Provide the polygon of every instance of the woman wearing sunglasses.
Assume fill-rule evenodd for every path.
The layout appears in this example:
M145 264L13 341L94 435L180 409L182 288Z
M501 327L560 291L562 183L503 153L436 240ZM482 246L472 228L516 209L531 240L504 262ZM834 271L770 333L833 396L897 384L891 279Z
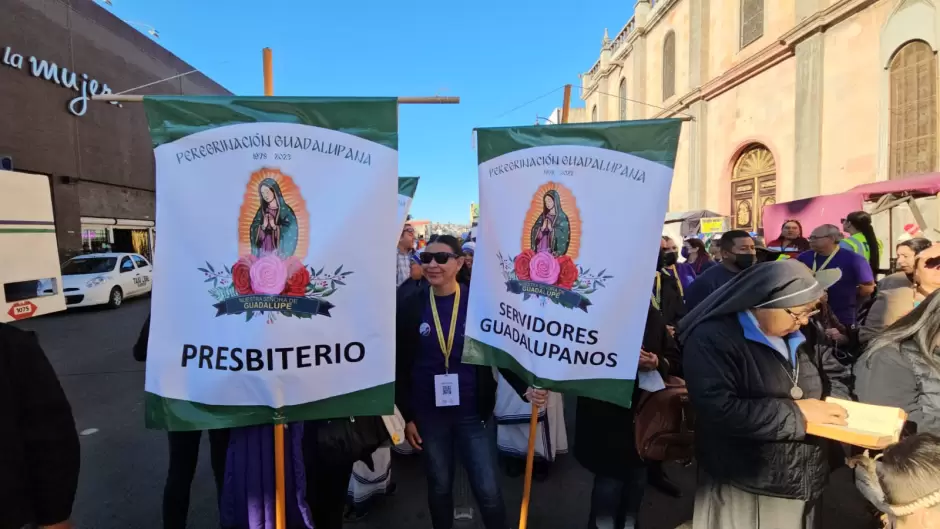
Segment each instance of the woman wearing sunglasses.
M496 401L497 382L490 367L462 364L462 355L469 289L467 285L459 283L457 277L466 262L456 237L443 235L428 245L421 255L422 267L429 286L399 303L397 322L396 404L407 422L406 439L424 458L426 464L430 517L434 529L450 529L453 525L453 482L456 458L460 457L480 509L485 529L508 529L508 523L496 466L495 429L490 421ZM539 406L545 406L547 391L530 389L511 371L501 370L502 374L518 393Z

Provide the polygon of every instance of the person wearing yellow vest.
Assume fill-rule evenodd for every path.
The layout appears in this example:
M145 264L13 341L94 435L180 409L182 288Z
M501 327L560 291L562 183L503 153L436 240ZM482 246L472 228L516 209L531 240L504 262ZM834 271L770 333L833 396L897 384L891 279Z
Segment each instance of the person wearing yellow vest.
M870 214L863 211L856 211L849 214L842 220L843 230L849 234L849 238L844 238L840 243L840 247L854 252L860 255L869 262L873 273L876 277L880 266L880 257L883 251L883 244L875 235Z

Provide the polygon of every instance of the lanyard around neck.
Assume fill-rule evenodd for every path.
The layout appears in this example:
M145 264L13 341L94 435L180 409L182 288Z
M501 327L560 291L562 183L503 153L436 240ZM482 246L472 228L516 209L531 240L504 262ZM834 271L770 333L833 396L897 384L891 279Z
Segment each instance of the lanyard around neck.
M661 273L656 271L655 282L655 288L654 292L651 296L651 302L654 308L659 311L661 307Z
M840 248L837 246L833 252L822 264L819 268L821 270L825 270L826 268L838 252ZM813 258L813 264L812 269L813 273L817 272L817 266L816 261L817 255L814 251Z
M672 275L676 280L680 294L680 298L681 296L684 300L684 289L681 278L679 274L675 265L664 268L664 271L668 270L672 270Z
M449 359L452 351L459 307L461 291L459 284L454 294L454 301L448 335L446 342L444 336L442 327L436 305L435 295L432 288L430 290L430 300L433 318L438 339L445 361L445 373L449 373Z

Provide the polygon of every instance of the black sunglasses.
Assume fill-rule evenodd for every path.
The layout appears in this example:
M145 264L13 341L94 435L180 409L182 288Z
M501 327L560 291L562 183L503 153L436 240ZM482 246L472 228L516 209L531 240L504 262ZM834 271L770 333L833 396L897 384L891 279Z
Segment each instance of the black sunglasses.
M924 260L924 268L929 269L940 269L940 257L934 257Z
M424 252L420 254L420 258L423 264L430 264L432 260L436 262L441 265L445 264L452 258L456 258L460 256L450 252L440 252L434 253Z

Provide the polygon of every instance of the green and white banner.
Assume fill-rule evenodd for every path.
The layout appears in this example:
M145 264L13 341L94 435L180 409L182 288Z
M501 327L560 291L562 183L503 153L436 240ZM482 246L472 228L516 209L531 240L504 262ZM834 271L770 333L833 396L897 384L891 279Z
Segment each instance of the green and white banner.
M403 228L419 182L419 177L399 177L398 182L398 202L397 202L399 221L398 226ZM395 239L397 244L398 238Z
M534 386L598 399L630 407L663 222L666 214L681 123L678 119L649 121L478 129L480 215L466 330L464 362L510 368Z
M146 375L146 422L148 427L175 430L195 430L357 415L381 415L393 412L394 358L388 346L394 343L395 283L388 271L395 268L393 257L348 235L360 233L387 240L399 236L398 214L390 199L397 191L397 102L395 98L147 97L144 104L153 139L156 164L156 222L160 229L160 242L156 246L150 334Z

